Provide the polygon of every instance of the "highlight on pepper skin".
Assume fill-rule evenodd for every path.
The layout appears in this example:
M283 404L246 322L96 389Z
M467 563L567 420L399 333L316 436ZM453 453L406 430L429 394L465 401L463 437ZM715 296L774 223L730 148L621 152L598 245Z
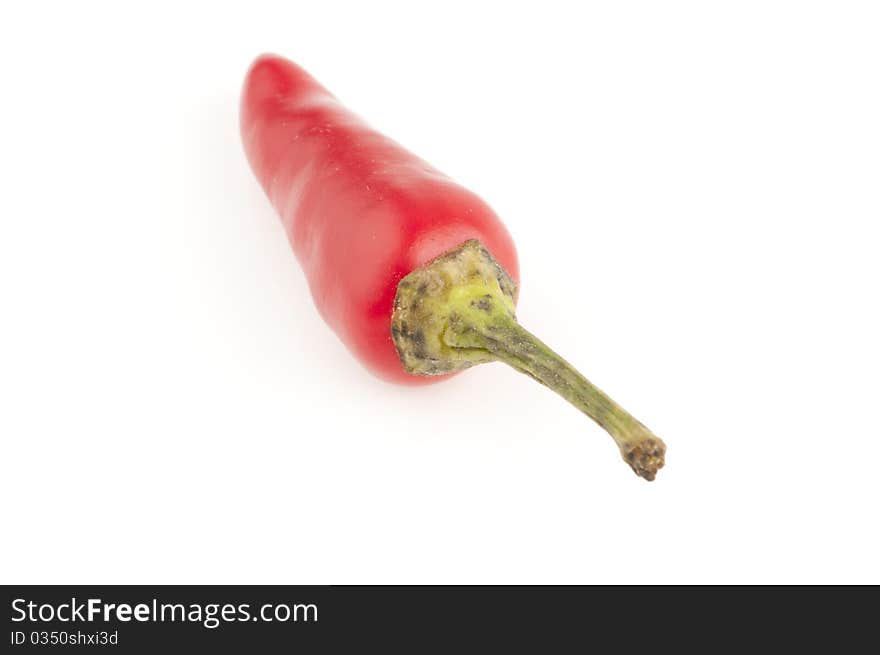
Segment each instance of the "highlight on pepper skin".
M366 124L296 64L276 55L259 56L246 75L241 100L240 126L244 149L254 173L280 216L294 252L305 273L319 313L357 359L378 378L411 386L434 381L481 363L499 360L550 388L609 432L632 471L650 481L664 464L665 444L540 340L517 323L515 312L520 268L512 238L501 220L482 199Z

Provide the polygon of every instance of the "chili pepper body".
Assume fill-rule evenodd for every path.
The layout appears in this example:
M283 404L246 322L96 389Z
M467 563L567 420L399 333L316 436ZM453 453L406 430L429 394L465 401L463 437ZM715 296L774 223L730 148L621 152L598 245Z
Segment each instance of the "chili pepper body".
M665 443L519 323L514 315L519 273L514 243L499 219L481 199L368 126L294 63L270 54L257 59L246 76L241 109L241 129L245 150L258 179L281 217L294 251L306 274L315 303L324 319L369 371L387 380L407 384L423 383L480 363L502 362L544 384L603 427L614 439L625 461L640 476L651 481L664 463Z
M406 384L418 384L440 379L406 372L391 337L391 317L398 284L406 275L466 241L477 240L486 247L517 284L520 273L514 244L504 225L484 201L374 129L351 112L301 68L280 56L263 55L254 62L246 76L241 103L241 134L248 159L268 197L280 215L292 248L306 275L315 304L326 322L369 371L386 380Z

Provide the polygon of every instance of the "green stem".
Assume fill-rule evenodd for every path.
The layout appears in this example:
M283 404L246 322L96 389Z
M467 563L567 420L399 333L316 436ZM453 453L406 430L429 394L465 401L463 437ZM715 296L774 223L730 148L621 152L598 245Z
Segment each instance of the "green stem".
M481 363L500 361L529 376L551 389L604 428L616 442L624 459L639 476L652 481L664 463L665 443L536 337L517 323L514 310L515 285L505 271L479 242L469 241L411 273L399 283L392 316L391 333L404 369L413 374L431 376L457 371Z
M610 434L618 446L623 457L638 475L648 480L653 480L664 461L665 445L651 431L581 374L575 368L513 319L484 335L486 348L496 359L529 376L551 389L593 420Z

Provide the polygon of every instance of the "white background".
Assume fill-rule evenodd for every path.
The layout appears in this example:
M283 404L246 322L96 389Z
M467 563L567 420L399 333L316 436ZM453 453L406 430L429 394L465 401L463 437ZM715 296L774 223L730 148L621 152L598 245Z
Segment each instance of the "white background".
M0 331L0 581L9 583L382 583L880 582L878 487L880 128L880 14L872 2L758 2L456 3L249 2L245 3L15 3L0 15L0 288L3 292ZM249 61L266 49L292 57L371 123L484 197L504 219L519 245L522 273L519 318L667 441L668 465L651 485L631 474L607 434L547 390L498 363L428 388L399 388L371 378L320 321L277 218L246 164L237 133L238 90Z

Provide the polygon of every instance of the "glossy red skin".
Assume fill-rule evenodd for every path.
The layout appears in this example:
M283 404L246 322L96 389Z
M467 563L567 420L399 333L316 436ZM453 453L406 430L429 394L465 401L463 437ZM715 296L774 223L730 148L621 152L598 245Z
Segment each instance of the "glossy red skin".
M322 317L363 364L378 377L397 383L416 384L437 380L405 373L391 338L390 321L397 284L406 274L470 239L479 239L518 283L519 269L514 243L503 224L485 202L363 122L296 64L274 55L263 55L254 62L246 76L241 103L241 134L248 159L266 193L280 215L294 251L308 279L313 299Z

